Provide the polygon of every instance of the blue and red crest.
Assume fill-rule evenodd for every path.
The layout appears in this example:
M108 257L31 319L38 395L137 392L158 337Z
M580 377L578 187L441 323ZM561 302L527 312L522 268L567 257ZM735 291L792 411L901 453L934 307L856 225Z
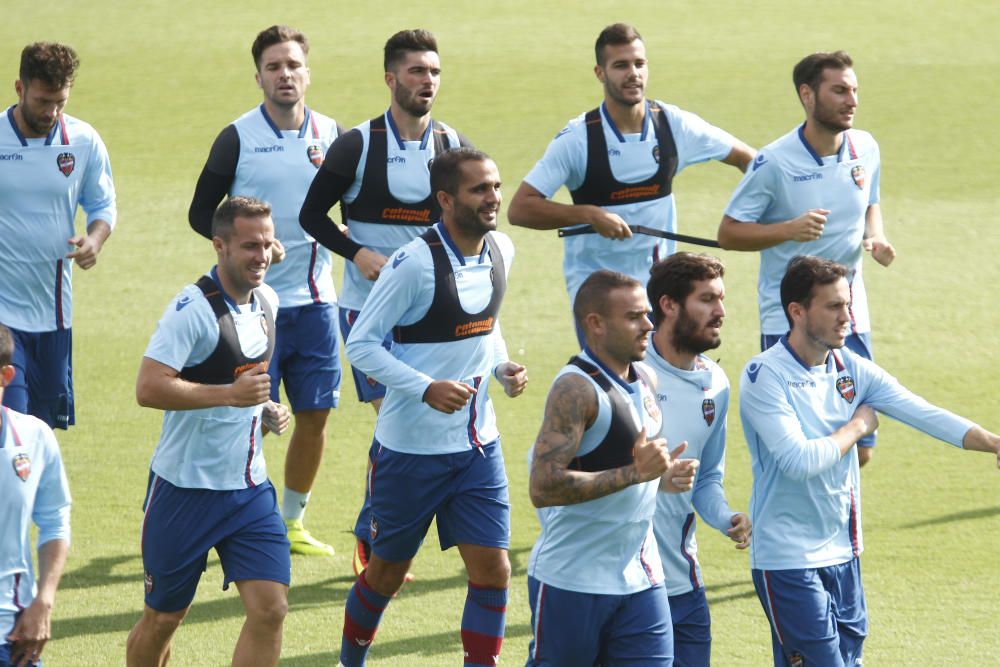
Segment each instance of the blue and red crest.
M75 169L75 158L73 154L67 152L65 153L60 153L57 157L57 165L60 171L68 178Z
M836 383L836 387L841 396L849 403L852 403L856 395L854 380L849 376L841 376Z
M30 475L31 467L30 457L26 454L20 453L13 457L12 461L12 465L16 475L24 482L27 482Z
M307 156L311 163L317 168L321 167L323 160L323 152L320 146L316 145L310 145L307 149Z
M711 426L715 420L716 408L714 400L710 398L705 398L702 403L702 408L703 416L707 425Z
M851 171L851 175L855 183L859 189L863 189L865 184L865 171L863 165L855 165Z

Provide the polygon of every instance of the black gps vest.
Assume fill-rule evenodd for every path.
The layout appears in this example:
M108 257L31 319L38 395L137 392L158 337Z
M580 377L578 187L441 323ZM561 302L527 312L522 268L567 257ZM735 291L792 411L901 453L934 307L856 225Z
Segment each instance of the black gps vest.
M650 103L648 108L656 134L657 143L652 150L659 169L646 180L634 183L624 183L614 178L608 155L608 147L603 128L600 108L592 110L585 115L587 138L587 161L585 177L581 185L570 193L573 203L601 206L630 204L664 198L672 193L672 180L677 171L678 159L676 145L664 111L657 103Z
M441 212L433 193L420 202L404 203L395 198L389 189L386 166L388 157L388 130L384 115L370 120L367 157L360 190L354 201L345 205L347 218L366 223L424 226L428 226L439 220ZM432 133L435 155L439 155L451 147L447 132L440 123L432 120Z
M266 350L262 355L251 358L243 354L232 315L219 287L211 277L206 275L201 277L195 284L201 290L216 316L219 328L219 338L215 349L206 359L199 364L182 369L179 375L182 379L201 384L219 385L232 383L239 375L261 362L269 362L275 346L275 330L273 313L270 306L265 299L261 297L258 290L254 290L254 297L262 309L268 342Z
M632 405L613 387L612 382L599 368L578 356L573 356L568 363L584 371L608 396L611 407L611 419L607 433L601 442L593 450L582 456L575 457L570 464L571 469L593 472L613 469L631 464L634 459L633 448L640 431L636 426L631 416ZM632 366L638 378L648 385L650 380L634 365Z
M435 280L434 293L431 305L423 318L413 324L396 326L393 330L393 339L399 343L435 343L455 341L477 336L483 336L493 331L506 287L505 264L499 248L489 232L485 237L492 264L491 276L493 283L493 290L490 300L484 309L478 313L472 314L465 312L460 302L454 273L442 239L436 229L432 228L420 236L428 245L432 255Z

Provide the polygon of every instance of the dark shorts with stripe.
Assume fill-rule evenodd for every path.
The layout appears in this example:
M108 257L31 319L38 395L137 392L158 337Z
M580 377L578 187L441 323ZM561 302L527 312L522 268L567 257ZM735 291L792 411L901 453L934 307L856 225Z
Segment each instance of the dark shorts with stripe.
M10 328L14 341L14 353L12 363L16 370L15 378L3 393L3 405L23 414L30 414L44 421L52 428L66 429L75 423L75 416L72 374L72 331L67 329L44 332L26 332Z

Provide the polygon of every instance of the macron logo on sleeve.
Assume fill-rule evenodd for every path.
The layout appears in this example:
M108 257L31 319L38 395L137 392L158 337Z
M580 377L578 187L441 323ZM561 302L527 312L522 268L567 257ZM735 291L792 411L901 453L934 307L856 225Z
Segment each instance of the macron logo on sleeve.
M176 307L176 311L180 311L191 302L191 297L185 296L177 301Z
M751 383L755 383L759 373L763 365L759 363L755 362L748 365L747 369L747 373L749 380L750 378Z
M755 158L752 164L752 170L755 171L766 163L767 161L766 157L762 153L758 153Z
M392 268L394 269L398 267L404 260L408 258L408 255L406 255L405 251L402 251L396 255L393 260Z

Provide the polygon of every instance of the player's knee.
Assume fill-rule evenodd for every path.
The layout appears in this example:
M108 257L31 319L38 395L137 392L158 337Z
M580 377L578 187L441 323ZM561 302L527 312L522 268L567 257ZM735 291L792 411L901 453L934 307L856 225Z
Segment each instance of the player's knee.
M170 639L182 622L188 610L184 609L176 612L161 612L146 608L142 618L134 631L135 636L146 636L156 644L161 645Z
M511 574L511 566L506 551L503 551L484 568L480 570L478 578L483 580L472 582L480 585L493 588L505 588L509 586Z
M247 610L247 617L250 622L259 627L265 627L275 630L280 629L288 612L288 603L286 597L274 597L256 603L253 607Z

